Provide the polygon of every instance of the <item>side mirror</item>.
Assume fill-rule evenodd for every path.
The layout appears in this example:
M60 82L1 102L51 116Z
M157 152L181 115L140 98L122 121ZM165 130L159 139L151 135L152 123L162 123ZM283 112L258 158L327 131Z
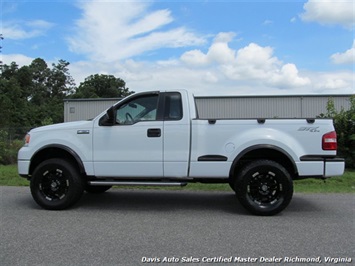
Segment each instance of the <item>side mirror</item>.
M115 124L115 110L114 106L112 106L106 111L106 115L101 119L99 124L102 126L111 126Z

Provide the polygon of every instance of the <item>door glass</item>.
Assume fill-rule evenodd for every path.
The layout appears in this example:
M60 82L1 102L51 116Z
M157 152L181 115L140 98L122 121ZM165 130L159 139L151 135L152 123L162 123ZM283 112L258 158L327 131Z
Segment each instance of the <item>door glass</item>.
M158 100L158 95L148 95L135 98L121 106L117 109L116 122L119 124L132 124L136 123L140 121L155 121L157 112Z
M174 120L181 120L183 116L182 108L181 95L180 93L176 92L168 92L167 94L166 92L165 105L165 115L164 119L165 121Z

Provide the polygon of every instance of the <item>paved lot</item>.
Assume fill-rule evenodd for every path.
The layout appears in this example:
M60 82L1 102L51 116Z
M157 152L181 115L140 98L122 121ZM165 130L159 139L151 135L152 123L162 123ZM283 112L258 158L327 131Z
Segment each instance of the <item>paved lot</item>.
M0 187L0 217L1 227L0 266L13 265L141 265L144 261L153 260L160 261L159 265L212 265L237 264L243 259L252 261L254 257L259 264L265 257L276 262L279 257L284 265L286 256L295 261L299 259L315 259L319 256L324 265L326 257L355 259L355 199L355 194L296 194L289 207L281 214L271 217L262 217L252 216L245 212L236 199L233 193L223 192L195 192L140 190L112 190L102 195L93 195L85 194L81 201L73 209L62 211L46 211L39 208L32 199L28 187ZM179 260L179 263L162 263L165 257L171 261ZM263 263L270 266L275 263ZM234 261L228 263L229 258Z

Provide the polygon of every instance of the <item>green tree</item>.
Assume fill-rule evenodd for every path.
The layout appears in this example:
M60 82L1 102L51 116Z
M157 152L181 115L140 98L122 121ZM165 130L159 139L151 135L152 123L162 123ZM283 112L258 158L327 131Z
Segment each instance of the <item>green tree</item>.
M134 93L129 91L129 89L125 87L125 83L122 79L114 77L113 75L95 74L96 75L91 75L85 79L85 81L80 84L75 94L72 95L73 98L111 98L124 97Z
M327 104L327 115L321 114L320 117L332 118L334 122L334 126L336 130L337 134L338 142L338 155L344 158L346 163L346 167L354 169L355 167L355 106L355 95L350 96L350 109L346 111L342 108L339 112L335 110L334 104L334 100L330 97Z
M72 93L76 87L73 79L69 73L68 67L69 63L64 60L59 60L58 64L52 64L52 68L49 68L46 62L42 58L37 58L29 65L28 69L30 73L32 82L28 99L32 106L33 118L34 119L33 124L38 125L42 125L44 120L45 122L52 121L55 123L63 122L63 99Z
M52 68L49 68L46 62L42 58L38 58L32 61L30 65L19 68L17 64L13 62L9 65L2 65L1 69L0 88L0 97L1 111L2 115L0 119L0 127L32 127L39 126L43 124L48 124L50 120L54 123L63 122L63 99L75 91L75 84L73 79L70 75L68 69L69 63L63 60L59 60L58 64L52 64Z
M39 125L43 115L46 113L48 102L50 95L50 90L47 86L50 70L48 67L46 62L42 58L38 58L34 60L29 66L29 70L31 77L32 82L29 91L29 95L28 99L32 107L33 107L31 111L32 115L32 120L33 118L32 124Z
M22 138L27 130L34 127L56 123L63 122L63 99L72 96L78 98L107 97L123 97L133 93L126 88L123 80L110 75L92 75L82 82L77 90L73 79L70 74L68 69L69 63L64 60L60 60L50 67L42 58L36 58L28 65L20 67L14 61L10 65L0 64L0 163L8 163L15 162L18 146L19 148L23 141L15 140Z
M24 126L29 123L27 123L27 119L26 110L28 106L26 95L23 90L22 86L24 81L20 78L22 73L20 73L17 64L13 62L10 66L6 65L2 65L1 69L0 88L0 109L1 107L0 126L1 128L8 127L14 128L20 126Z
M5 38L3 38L3 34L0 34L0 41L2 44L2 40ZM0 45L0 52L1 54L2 46L2 45ZM2 66L2 62L3 63L1 59L0 61L0 66Z

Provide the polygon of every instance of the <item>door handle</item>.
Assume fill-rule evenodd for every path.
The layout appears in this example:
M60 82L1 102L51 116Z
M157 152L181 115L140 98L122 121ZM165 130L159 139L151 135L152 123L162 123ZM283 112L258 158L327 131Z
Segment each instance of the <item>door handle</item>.
M159 128L150 128L152 129L148 129L147 132L147 137L161 137L161 129Z

